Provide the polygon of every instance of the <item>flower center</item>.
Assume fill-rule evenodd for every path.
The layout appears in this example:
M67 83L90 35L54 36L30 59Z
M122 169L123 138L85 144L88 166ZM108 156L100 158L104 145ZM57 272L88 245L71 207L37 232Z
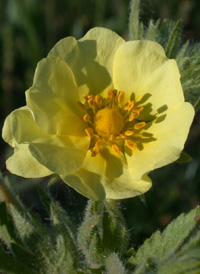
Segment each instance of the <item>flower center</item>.
M103 137L108 138L112 135L114 135L116 136L120 134L123 129L125 124L124 122L124 118L120 113L117 107L112 109L108 108L105 108L100 110L95 114L94 119L94 127L97 134Z
M89 125L85 129L86 134L91 138L90 147L91 151L92 151L91 155L92 157L96 156L99 152L102 146L107 145L111 146L114 153L118 156L122 151L124 154L124 145L128 148L133 151L138 147L136 141L138 138L139 133L140 135L140 130L146 126L146 122L136 120L139 116L141 111L143 110L143 106L135 106L135 102L130 100L123 104L125 92L121 91L117 92L116 88L111 90L107 90L106 98L103 98L99 95L94 96L92 95L84 94L83 96L86 101L84 104L78 101L78 105L86 112L82 119Z

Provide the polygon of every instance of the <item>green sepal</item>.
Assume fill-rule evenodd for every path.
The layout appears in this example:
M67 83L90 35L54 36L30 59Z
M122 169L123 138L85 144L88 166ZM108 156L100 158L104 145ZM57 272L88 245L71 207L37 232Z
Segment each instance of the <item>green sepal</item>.
M96 202L90 201L88 202L88 206L86 210L85 218L82 224L79 229L78 236L78 240L79 246L86 258L87 262L95 268L101 267L104 264L105 258L109 254L114 252L118 252L119 254L123 254L127 248L128 235L123 217L120 212L117 205L116 201L110 200L105 200Z
M50 186L58 182L60 179L59 175L55 174L53 174L50 179L48 183L48 186Z
M192 157L190 155L183 151L184 152L181 152L179 159L178 158L177 163L187 163L192 161Z

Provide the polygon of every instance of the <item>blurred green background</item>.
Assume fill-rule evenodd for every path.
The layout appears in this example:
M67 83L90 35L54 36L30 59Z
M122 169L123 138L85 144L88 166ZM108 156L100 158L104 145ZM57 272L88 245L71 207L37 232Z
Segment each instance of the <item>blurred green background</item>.
M12 110L25 104L25 90L31 86L35 68L38 61L45 56L57 41L64 37L71 35L79 38L84 35L86 31L95 26L102 26L107 27L115 31L128 40L128 28L129 0L75 0L0 0L0 80L0 123L1 129L5 118ZM194 121L186 146L186 150L194 160L187 164L173 164L152 172L150 176L153 180L153 188L145 195L146 203L142 202L139 197L122 201L121 206L127 221L128 227L132 236L132 241L136 246L157 229L161 229L180 213L188 211L200 203L200 118L199 112ZM143 0L141 4L141 18L146 25L149 19L168 18L175 20L181 18L183 22L183 40L191 39L194 43L200 39L200 2L193 0L169 0L164 3L160 0ZM33 210L43 218L47 218L44 213L35 187L38 183L47 189L48 178L35 180L21 178L10 174L5 167L5 161L11 151L8 145L0 139L0 158L1 180L10 181L14 194L20 196L29 209ZM83 216L83 211L87 200L60 181L54 185L48 188L54 197L61 202L68 211L74 222L79 223Z

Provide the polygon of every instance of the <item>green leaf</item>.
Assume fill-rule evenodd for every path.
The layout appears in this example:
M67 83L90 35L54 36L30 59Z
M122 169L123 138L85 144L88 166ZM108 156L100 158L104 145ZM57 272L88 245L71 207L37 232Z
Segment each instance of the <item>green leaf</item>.
M178 160L177 159L177 163L187 163L192 161L192 159L190 155L185 152L181 152L181 154Z
M181 20L177 21L175 25L171 31L170 34L168 41L168 42L165 48L166 56L169 58L175 58L178 47L180 42L181 36Z
M149 22L148 29L147 27L145 39L148 40L156 41L156 29L154 23L155 22L151 19Z
M112 274L125 274L127 273L125 268L122 262L119 258L117 254L115 253L114 253L110 254L110 255L106 257L105 262L105 266L107 273Z
M151 239L146 240L144 244L141 246L136 254L135 259L137 263L142 262L144 258L150 256L154 256L160 259L166 259L173 255L174 253L178 251L185 241L192 237L193 232L196 228L198 223L195 221L195 217L200 213L200 208L198 207L186 215L182 214L175 220L169 224L162 234L158 231L152 235Z
M54 266L62 273L66 272L67 273L72 273L75 267L77 267L78 263L78 254L76 246L74 231L65 211L58 205L58 204L55 203L51 204L51 217L53 224L53 228L55 232L56 246L56 253L54 257Z
M12 243L16 242L17 239L15 233L14 229L14 225L10 216L10 215L7 210L6 205L3 201L1 204L0 202L0 239L3 243L9 247Z
M169 273L172 274L177 274L181 273L185 274L186 273L191 274L191 273L195 274L200 273L200 248L196 249L194 249L187 252L185 252L183 256L175 257L160 266L158 274L167 274Z
M14 259L10 254L6 253L0 242L0 269L1 273L7 273L12 274L10 273L17 274L25 274L29 273L30 274L34 274L39 273L26 266L26 263L22 263L21 261L17 260Z
M132 40L136 40L143 39L143 32L144 26L143 28L143 23L139 22L139 16L140 8L139 10L140 0L132 0L130 4L130 8L129 25L129 39Z
M96 267L101 267L104 263L105 257L114 252L118 252L121 254L126 251L128 236L124 220L121 214L115 201L109 200L104 201L99 201L95 202L89 201L87 207L84 221L80 227L78 235L78 240L79 246L86 258L89 265L92 265Z
M37 186L37 190L39 194L41 201L42 201L45 208L47 212L47 213L51 213L50 212L51 199L47 193L48 192L46 192L39 186Z
M187 56L187 52L189 45L189 41L187 41L182 47L175 58L178 65L180 71L182 72L183 68L184 69L186 62L190 61L189 60L189 57Z

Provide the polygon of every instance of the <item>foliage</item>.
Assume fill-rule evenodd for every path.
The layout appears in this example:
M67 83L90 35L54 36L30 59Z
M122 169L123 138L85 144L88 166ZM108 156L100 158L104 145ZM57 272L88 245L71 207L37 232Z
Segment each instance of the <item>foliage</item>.
M93 202L89 201L85 213L84 219L77 232L74 228L73 224L66 212L54 199L41 188L38 188L38 192L49 217L47 222L42 222L40 218L29 211L20 203L20 207L13 202L1 202L0 207L0 269L1 273L15 273L13 274L38 273L44 274L53 273L85 273L130 274L171 273L175 274L184 273L199 273L200 269L200 209L198 207L187 214L182 214L167 227L161 234L160 230L153 234L151 238L146 240L142 246L135 252L133 248L130 248L129 238L124 219L120 212L118 203L108 200ZM7 188L6 193L10 195ZM3 184L1 190L5 188Z
M59 203L42 189L38 189L42 201L48 217L42 220L39 216L29 212L20 201L3 185L0 189L0 200L5 200L0 205L0 273L4 274L11 273L65 273L130 274L186 274L200 274L200 211L198 207L187 214L182 214L162 232L157 231L137 249L137 244L151 231L155 230L163 213L168 210L173 218L180 210L194 206L196 197L190 195L190 191L198 193L198 161L192 161L182 174L178 165L162 169L162 173L152 174L159 177L159 192L155 182L151 193L147 194L146 198L149 208L137 203L139 199L124 201L121 208L109 202L89 203L82 223L77 232L68 214ZM0 20L3 21L0 38L1 44L2 82L0 98L2 115L13 109L12 103L19 107L26 87L30 86L34 67L37 62L51 47L60 37L72 34L78 37L89 27L88 23L108 26L122 33L125 20L120 21L121 14L116 15L119 20L115 20L115 16L101 24L105 12L110 13L105 9L106 1L96 1L96 10L94 14L94 1L91 1L90 10L77 20L72 11L76 4L72 1L63 1L62 6L53 0L51 5L40 5L38 1L31 1L31 5L21 6L26 12L20 12L17 18L12 14L15 10L14 5L19 5L19 1L10 0L0 3L1 10L8 10L1 14ZM161 43L164 47L169 58L175 58L179 67L186 100L192 103L196 109L200 109L199 85L200 53L200 43L182 42L182 22L173 22L169 20L151 20L146 25L140 21L140 2L136 0L131 3L129 39L149 39ZM199 148L194 141L198 144L198 128L195 126L191 139L194 145L191 149L194 154L198 152ZM133 215L127 221L133 229L129 231L124 223L123 217L119 210L123 211L129 205L129 215ZM181 163L191 161L190 156L183 153L179 159ZM67 11L69 21L62 25L63 14ZM27 182L11 177L16 184L22 182L27 188ZM39 18L37 25L32 24L33 18ZM18 101L12 100L13 94L17 95ZM50 181L51 185L57 180L56 176ZM113 244L113 240L116 235L119 241ZM80 202L82 198L78 196L79 206L81 212ZM42 14L42 8L46 11L44 18ZM67 29L67 33L62 32L62 28ZM175 1L171 0L171 5L175 5ZM118 7L124 13L124 7ZM131 238L130 233L137 236ZM194 176L197 180L194 185ZM54 22L53 27L49 22ZM98 13L99 7L102 12ZM29 0L24 2L30 4ZM25 21L20 19L25 17Z

